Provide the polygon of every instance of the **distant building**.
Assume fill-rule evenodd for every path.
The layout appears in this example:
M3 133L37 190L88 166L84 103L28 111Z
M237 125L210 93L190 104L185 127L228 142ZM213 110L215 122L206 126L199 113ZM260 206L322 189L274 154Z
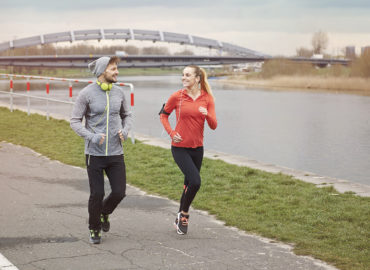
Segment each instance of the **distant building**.
M129 55L124 51L117 51L116 50L115 55L119 57L125 57Z
M370 54L370 46L364 46L366 47L362 47L361 50L361 55L368 54Z
M262 69L263 62L252 62L248 63L244 63L236 64L232 66L234 72L260 72Z
M356 56L355 50L355 46L346 46L345 49L345 57L348 59L354 59Z
M322 54L312 54L314 55L310 58L315 59L323 59L324 57L324 55Z

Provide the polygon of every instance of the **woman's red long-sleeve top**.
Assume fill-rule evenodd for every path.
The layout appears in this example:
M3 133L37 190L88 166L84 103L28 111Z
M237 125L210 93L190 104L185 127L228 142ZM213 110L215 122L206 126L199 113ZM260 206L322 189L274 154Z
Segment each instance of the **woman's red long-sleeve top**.
M210 128L214 130L217 126L217 121L215 111L215 104L212 96L207 93L206 91L202 90L200 96L194 100L188 95L186 89L181 89L170 96L164 108L165 113L160 114L160 119L165 129L172 139L175 134L179 133L182 138L182 141L178 143L172 141L172 145L178 147L194 148L203 146L204 128L204 124L206 119ZM171 114L174 109L176 110L176 128L173 130L168 120L169 114ZM199 107L204 107L208 110L207 116L203 115L199 110Z

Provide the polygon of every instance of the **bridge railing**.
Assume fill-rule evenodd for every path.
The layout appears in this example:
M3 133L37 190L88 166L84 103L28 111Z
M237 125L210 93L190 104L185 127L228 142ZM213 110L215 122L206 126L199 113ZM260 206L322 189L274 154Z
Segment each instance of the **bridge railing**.
M95 82L91 80L77 79L73 79L53 77L37 76L30 75L8 74L0 73L0 78L9 79L9 91L0 91L0 93L9 95L10 110L13 112L14 103L13 96L23 97L27 99L27 114L30 115L31 103L31 99L42 100L46 101L46 117L48 121L50 118L50 106L49 102L53 102L65 104L69 104L73 105L74 103L72 99L73 95L73 84L90 84ZM51 98L49 97L50 91L50 81L56 81L68 83L69 97L69 101ZM31 79L37 79L45 81L45 89L46 97L35 96L30 94L31 84ZM26 79L26 94L16 93L13 91L14 85L14 79ZM128 87L130 90L130 105L132 114L134 111L134 87L132 83L117 82L116 85L124 87ZM130 132L131 136L132 143L134 143L134 132L133 127Z

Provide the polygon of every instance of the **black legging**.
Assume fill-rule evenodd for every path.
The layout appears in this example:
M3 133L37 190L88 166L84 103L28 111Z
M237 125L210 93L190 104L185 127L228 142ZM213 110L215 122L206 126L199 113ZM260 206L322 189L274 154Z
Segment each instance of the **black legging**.
M171 149L173 157L175 161L185 177L184 182L184 190L181 197L180 203L180 207L179 211L188 212L191 204L195 196L201 185L200 171L202 163L204 151L203 147L193 148L185 148L172 146Z
M89 218L89 229L99 230L101 226L100 219L100 214L111 214L125 196L126 186L126 175L124 159L124 155L110 156L92 156L86 155L86 162L90 188L90 194L88 206ZM109 180L111 188L111 193L104 199L105 192L104 191L104 171L105 171Z

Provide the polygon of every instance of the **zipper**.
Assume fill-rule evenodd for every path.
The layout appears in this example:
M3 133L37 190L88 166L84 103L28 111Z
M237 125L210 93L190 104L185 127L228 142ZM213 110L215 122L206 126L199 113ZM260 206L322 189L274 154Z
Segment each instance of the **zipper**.
M106 91L107 105L107 111L106 128L106 148L105 155L108 156L108 135L109 119L110 106L109 101L109 96L108 92L110 91Z

